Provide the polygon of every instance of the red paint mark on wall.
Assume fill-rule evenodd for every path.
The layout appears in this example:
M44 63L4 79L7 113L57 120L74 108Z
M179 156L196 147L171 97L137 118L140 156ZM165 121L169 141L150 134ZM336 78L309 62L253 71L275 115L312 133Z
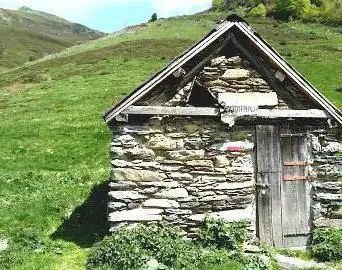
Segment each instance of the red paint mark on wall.
M244 151L244 148L240 146L228 146L226 149L226 151L231 151L240 152Z

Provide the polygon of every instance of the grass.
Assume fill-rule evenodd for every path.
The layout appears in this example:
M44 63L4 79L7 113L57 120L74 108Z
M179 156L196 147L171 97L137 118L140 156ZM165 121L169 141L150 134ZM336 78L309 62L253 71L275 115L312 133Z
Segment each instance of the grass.
M0 36L5 38L0 39L0 72L22 65L27 62L33 61L46 55L59 52L78 43L92 39L92 37L84 33L75 33L72 29L72 23L53 15L32 10L9 10L0 8Z
M203 37L224 14L215 13L208 15L187 16L158 21L154 23L129 29L98 40L70 48L54 56L48 57L0 75L0 118L1 122L0 145L1 158L0 183L0 239L8 239L11 247L0 257L0 269L84 269L84 262L89 247L106 234L105 219L106 182L109 174L109 161L108 152L111 136L109 130L102 120L101 115L107 108L156 71L191 44ZM285 23L280 24L267 18L250 18L252 26L284 55L288 61L292 64L340 108L342 108L342 93L335 90L342 82L340 72L342 68L341 51L342 38L340 29L315 24ZM285 45L280 44L280 40L287 40Z
M284 249L276 249L275 252L283 255L291 257L295 257L301 259L305 261L313 261L315 260L312 256L309 250L302 250ZM342 270L342 262L325 262L324 264L333 269L340 270ZM318 270L322 268L310 267L312 268L305 268L305 270Z

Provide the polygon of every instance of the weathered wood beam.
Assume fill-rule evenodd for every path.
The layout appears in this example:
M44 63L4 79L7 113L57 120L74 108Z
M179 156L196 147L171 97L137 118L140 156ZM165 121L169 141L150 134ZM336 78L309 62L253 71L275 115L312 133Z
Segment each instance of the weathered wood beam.
M132 115L163 115L186 116L220 116L221 114L219 108L205 107L174 107L152 106L131 106L122 112L123 114ZM304 110L291 110L269 109L259 109L254 112L249 112L243 113L236 115L228 113L223 112L222 115L224 118L224 115L231 116L235 116L238 118L249 117L256 118L275 119L280 118L282 119L295 118L327 119L328 115L324 111L316 109Z
M328 115L323 111L318 109L300 110L291 110L271 109L258 109L255 114L256 117L261 118L265 118L269 119L276 118L302 118L321 119L327 119ZM251 113L248 115L253 116L254 113Z
M131 106L122 112L125 114L132 115L164 115L185 116L219 116L219 108L205 107L173 107L153 106Z

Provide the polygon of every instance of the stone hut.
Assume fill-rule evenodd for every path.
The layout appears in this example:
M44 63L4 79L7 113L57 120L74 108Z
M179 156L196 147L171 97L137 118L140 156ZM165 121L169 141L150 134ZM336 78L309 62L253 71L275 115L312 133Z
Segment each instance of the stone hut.
M304 78L297 72L240 17L233 15L216 26L208 35L107 111L104 117L114 135L110 149L112 169L109 197L108 216L112 230L122 225L143 222L156 222L179 227L191 237L196 230L207 214L230 221L244 221L248 223L250 233L264 242L277 247L293 247L306 246L310 240L310 234L315 227L342 227L342 197L341 190L342 160L340 139L341 113Z

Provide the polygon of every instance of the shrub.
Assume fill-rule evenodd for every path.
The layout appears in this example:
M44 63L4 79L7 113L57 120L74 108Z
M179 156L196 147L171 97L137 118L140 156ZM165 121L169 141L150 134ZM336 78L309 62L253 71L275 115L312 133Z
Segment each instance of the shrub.
M225 9L225 1L223 0L213 0L212 3L212 9L215 11L221 11Z
M311 7L310 0L277 0L275 10L275 14L278 19L287 20L289 20L291 17L297 19L301 18L303 14L305 14L310 8Z
M193 243L178 236L176 231L169 228L160 227L156 225L147 227L140 225L132 229L119 229L114 233L95 245L91 251L87 261L87 267L92 268L105 266L117 270L129 270L138 269L144 266L150 259L155 259L160 263L168 267L176 269L196 269L201 261L199 248Z
M250 11L250 15L256 17L262 17L266 16L267 12L267 10L264 4L261 3L259 4Z
M338 86L336 88L337 93L338 92L342 92L342 85Z
M315 230L313 234L312 245L310 249L312 256L321 261L327 261L342 260L342 250L341 246L342 240L342 229L338 228L331 228L329 229L319 229Z
M246 228L246 224L244 222L234 223L227 223L221 219L217 219L207 216L200 230L199 237L200 242L205 246L214 246L218 248L224 248L228 250L241 250L243 244L246 240L247 236Z
M268 256L260 255L245 255L242 251L242 246L246 237L245 223L228 224L220 220L206 218L205 226L202 229L200 240L197 242L186 240L179 236L175 230L157 225L148 226L140 225L131 229L120 228L110 236L105 237L102 241L94 245L89 254L87 261L87 269L136 270L148 269L171 270L204 270L215 269L219 270L236 269L244 269L267 270L272 269L272 260L268 259Z

